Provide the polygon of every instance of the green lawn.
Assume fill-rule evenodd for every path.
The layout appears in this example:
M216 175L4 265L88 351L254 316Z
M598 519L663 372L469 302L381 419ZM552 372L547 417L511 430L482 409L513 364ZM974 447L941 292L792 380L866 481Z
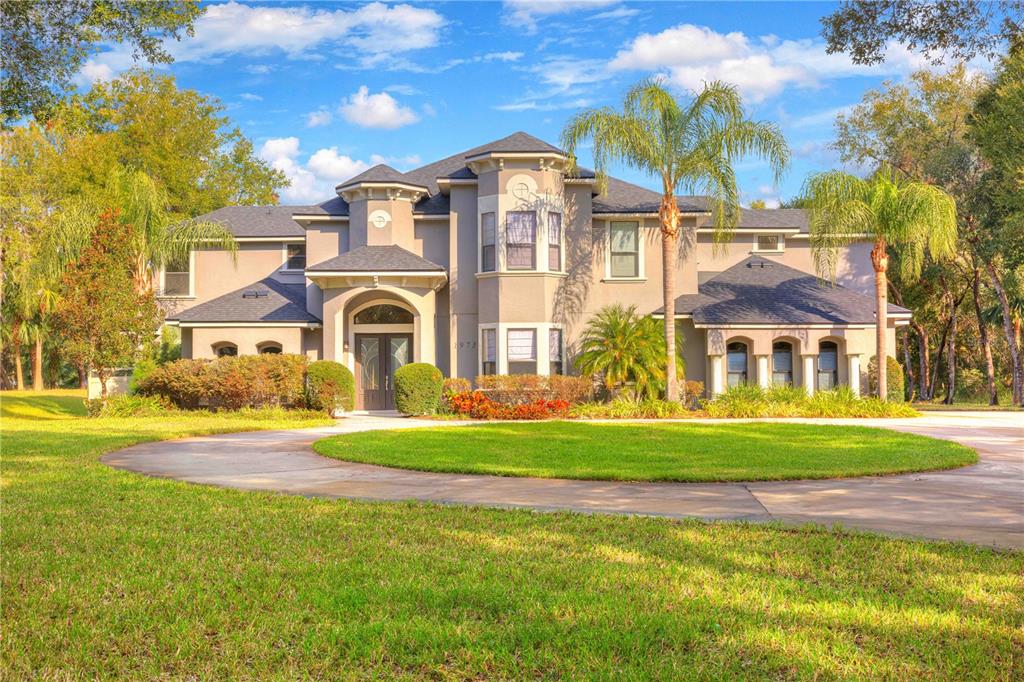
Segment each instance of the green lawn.
M501 423L348 434L319 441L314 447L321 454L345 460L419 470L553 478L641 481L738 481L827 478L951 468L978 461L975 451L951 442L876 428L778 423L733 423L711 424L669 423L619 424L555 421L527 423Z
M4 393L3 447L0 668L4 679L239 679L294 678L569 679L1019 679L1024 643L1024 556L961 545L898 540L817 528L789 529L753 525L404 504L359 503L227 490L149 478L107 468L98 462L99 454L135 441L208 431L283 425L219 417L95 420L56 415L36 404L35 418L11 417L27 406Z

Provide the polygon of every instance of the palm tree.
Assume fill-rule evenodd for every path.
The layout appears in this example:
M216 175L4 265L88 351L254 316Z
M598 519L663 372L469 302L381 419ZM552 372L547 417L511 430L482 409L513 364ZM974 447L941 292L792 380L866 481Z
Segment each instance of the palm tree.
M809 201L811 246L818 274L834 281L839 249L867 236L874 241L871 260L875 275L876 303L876 349L879 399L887 400L887 378L885 373L887 314L887 274L891 246L904 281L911 281L919 277L926 253L939 260L955 254L957 224L955 200L943 190L933 185L901 179L889 166L884 166L866 180L838 170L811 175L803 192Z
M654 318L638 315L636 306L624 307L620 303L603 307L590 319L581 339L581 352L574 361L577 368L584 375L601 374L606 389L611 393L628 384L633 384L638 395L655 396L666 384L666 376L664 339ZM683 369L683 360L678 343L674 357L678 368Z
M68 255L76 254L83 248L103 211L113 209L118 211L122 222L133 229L133 275L136 286L140 292L148 293L152 288L155 273L170 263L186 261L191 250L203 247L225 249L234 257L237 253L237 243L233 235L220 224L181 218L171 213L166 191L144 172L118 167L109 176L104 186L91 195L78 197L64 208L54 234L57 242L53 247L56 251Z
M598 189L606 191L608 164L618 162L656 177L661 181L662 195L659 216L662 245L665 349L675 348L675 269L681 218L675 195L684 191L710 195L716 243L726 242L739 216L739 195L733 165L738 158L752 154L768 161L777 181L789 164L789 150L780 129L774 124L752 121L745 117L740 96L735 87L719 82L710 83L683 103L676 99L660 81L646 80L636 85L626 94L621 112L609 107L585 110L575 115L562 130L562 144L570 156L571 167L576 164L576 148L586 140L591 139ZM667 351L667 399L679 400L675 355Z

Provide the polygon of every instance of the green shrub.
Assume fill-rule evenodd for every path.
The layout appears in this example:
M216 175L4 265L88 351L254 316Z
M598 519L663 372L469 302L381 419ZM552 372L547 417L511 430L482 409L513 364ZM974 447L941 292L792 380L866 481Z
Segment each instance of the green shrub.
M139 395L162 396L182 409L196 409L203 406L232 410L248 407L293 407L303 404L303 380L307 359L302 355L262 354L256 355L218 358L214 360L178 360L153 369L137 385Z
M161 416L177 408L167 399L161 396L121 395L109 398L97 413L90 412L90 416L115 418L148 417Z
M706 401L702 404L708 416L718 418L810 417L831 418L912 417L918 414L914 409L900 402L884 402L874 397L858 398L849 387L841 386L834 390L818 392L809 397L803 389L796 387L772 387L764 389L756 385L741 385L732 388L711 400Z
M404 414L414 416L434 414L439 408L443 385L443 376L439 369L427 363L412 363L399 368L394 374L396 408Z
M887 356L887 397L889 401L898 402L903 402L905 398L904 372L901 364L891 356ZM877 356L871 356L868 365L868 381L870 395L878 395L877 366Z
M350 411L354 408L355 400L355 382L352 372L344 365L335 361L321 360L311 363L308 367L306 373L306 405L311 409L327 412L331 414L336 410Z
M136 362L132 370L132 374L129 380L129 394L136 395L139 391L139 386L158 366L157 360L147 358L143 358Z
M694 415L682 403L656 399L632 400L619 398L608 403L580 403L571 407L569 413L571 417L579 419L661 419L680 418Z
M593 398L594 390L594 384L591 376L556 375L552 375L547 379L550 392L549 400L565 401L571 405L587 402Z

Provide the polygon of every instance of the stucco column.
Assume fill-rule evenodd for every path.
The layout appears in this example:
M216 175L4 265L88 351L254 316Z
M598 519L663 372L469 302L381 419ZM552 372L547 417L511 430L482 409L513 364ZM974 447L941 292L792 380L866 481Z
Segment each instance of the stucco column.
M758 385L762 388L768 388L771 383L771 377L769 367L769 360L770 356L766 355L756 355L757 375L757 379Z
M861 392L860 385L861 372L860 365L860 355L856 354L851 354L847 356L848 358L848 366L849 386L855 396L860 396Z
M805 390L809 396L813 395L815 391L815 360L816 356L812 355L803 355L803 379Z
M711 393L712 397L723 393L723 375L722 368L725 355L710 355L711 369Z

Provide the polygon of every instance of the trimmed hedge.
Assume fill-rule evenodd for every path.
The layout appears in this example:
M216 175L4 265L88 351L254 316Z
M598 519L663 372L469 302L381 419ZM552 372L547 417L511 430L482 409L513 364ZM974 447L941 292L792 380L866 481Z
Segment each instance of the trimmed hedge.
M325 360L320 360L310 364L306 371L306 404L310 409L321 410L331 414L337 409L348 411L353 410L355 399L355 383L353 374L346 366L337 362Z
M588 401L593 397L594 386L592 377L557 375L549 376L526 374L524 375L483 375L476 378L477 387L492 400L499 403L513 405L532 403L536 401L563 401L573 405Z
M402 366L395 373L395 400L397 409L404 414L411 416L430 415L436 413L439 406L442 393L444 379L441 371L432 365L425 363L413 363Z
M857 397L848 386L842 386L834 390L817 392L812 396L808 396L803 388L788 386L772 387L765 389L755 385L742 385L733 387L713 399L704 402L703 407L709 417L722 418L797 417L832 418L909 417L919 416L917 411L900 402L884 402L875 397Z
M255 408L270 407L305 407L304 379L307 362L305 355L261 354L232 357L223 357L212 360L180 360L155 368L137 384L138 394L146 396L162 396L181 409L197 409L201 407L236 410L247 407Z

